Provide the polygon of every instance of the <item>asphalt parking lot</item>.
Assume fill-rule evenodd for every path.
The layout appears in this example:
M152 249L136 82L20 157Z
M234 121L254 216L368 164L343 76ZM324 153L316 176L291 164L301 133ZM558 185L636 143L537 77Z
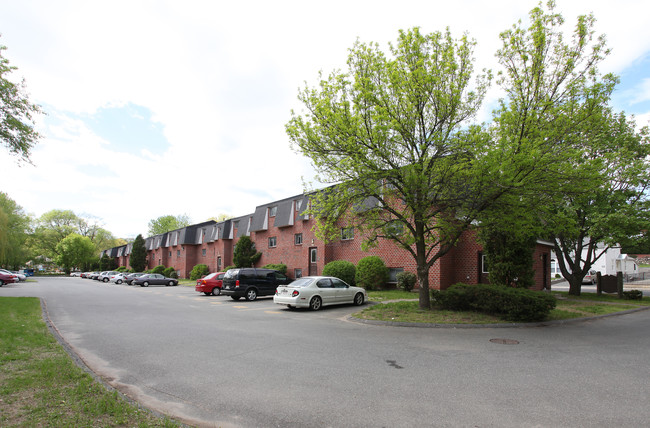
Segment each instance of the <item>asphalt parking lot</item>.
M138 287L99 283L78 278L43 278L36 281L0 288L0 296L33 295L44 299L49 320L70 347L103 381L145 406L196 426L247 427L297 427L350 426L358 427L473 426L524 427L645 426L649 418L650 374L646 358L650 349L650 311L592 321L531 328L434 329L370 325L348 321L348 314L360 309L353 306L330 307L318 312L285 309L266 298L253 302L235 301L225 296L205 296L188 287Z

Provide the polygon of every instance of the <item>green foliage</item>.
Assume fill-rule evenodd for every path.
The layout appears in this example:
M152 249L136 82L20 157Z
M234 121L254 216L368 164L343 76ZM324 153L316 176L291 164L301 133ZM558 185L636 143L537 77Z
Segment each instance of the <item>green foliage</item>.
M198 264L193 267L193 268L190 273L190 279L192 280L196 280L210 273L208 266L204 264Z
M543 321L556 306L556 299L551 294L524 289L484 284L471 285L463 284L456 284L441 293L438 299L444 309L482 312L497 315L501 318L508 321L523 322Z
M178 279L178 275L174 267L168 267L163 271L163 275L168 278L173 278Z
M26 93L24 80L17 84L7 79L7 75L14 71L16 67L9 65L9 60L3 56L6 46L0 45L0 97L1 103L0 126L0 143L8 149L10 154L18 156L20 160L29 162L30 151L42 136L34 130L34 115L43 113L39 105L30 103Z
M354 264L348 261L344 260L338 260L327 263L324 267L322 273L325 276L332 276L340 279L344 281L350 285L355 285L356 268Z
M283 264L268 264L264 266L263 267L263 268L276 270L277 271L285 275L287 274L287 265Z
M100 258L99 263L99 270L102 271L106 271L115 270L117 267L117 261L113 258L110 257L105 254Z
M138 234L133 243L130 256L129 263L135 272L143 272L146 266L146 261L147 251L145 245L145 241L141 234Z
M235 246L233 253L233 262L236 267L253 267L260 260L262 253L257 251L254 243L249 236L242 236Z
M172 216L174 215L167 215L159 217L150 221L148 225L148 232L149 236L159 235L167 232L185 227L190 225L190 220L188 216L184 214L185 215Z
M116 268L115 271L120 272L126 272L127 270L126 266L120 266Z
M150 273L160 274L164 274L166 267L163 265L156 265L152 270L151 268Z
M397 283L397 287L402 289L407 292L410 292L414 287L417 281L417 277L414 273L406 271L402 271L396 275Z
M481 168L477 167L473 154L484 153L490 142L474 129L464 125L479 109L490 79L490 74L473 78L473 51L476 43L465 36L455 40L449 31L424 34L417 28L399 32L396 44L390 45L387 53L382 52L377 44L357 42L349 51L348 70L319 76L319 87L302 89L298 97L306 107L304 117L293 112L286 129L292 144L313 162L322 183L337 183L336 187L312 194L310 212L317 220L316 236L327 241L340 238L340 223L356 228L365 239L364 246L372 246L379 239L389 239L410 253L422 274L419 280L424 289L428 289L428 271L438 258L451 249L462 233L476 217L477 208L486 206L485 200L494 197L485 191L487 184L480 182ZM421 304L428 308L428 294L423 292ZM368 204L375 201L371 210Z
M490 282L497 284L506 284L520 288L528 288L534 285L533 254L535 249L536 237L528 234L530 229L523 230L504 225L500 227L491 226L482 227L479 232L479 238L483 245L488 265Z
M223 270L223 272L227 272L228 270L236 268L236 266L234 265L228 265L230 266L226 266Z
M56 263L64 269L68 273L74 268L82 268L94 258L95 254L95 247L92 242L88 237L83 237L77 234L72 233L58 243L56 247L57 254L55 258Z
M389 272L383 260L377 256L368 256L361 259L357 264L355 276L355 282L357 286L365 288L367 290L380 289L388 280Z
M8 197L6 193L0 191L0 266L11 268L11 270L17 270L29 260L30 256L27 245L32 220L15 201Z
M641 300L643 299L643 295L642 291L638 290L630 290L628 291L623 291L623 298L627 300Z

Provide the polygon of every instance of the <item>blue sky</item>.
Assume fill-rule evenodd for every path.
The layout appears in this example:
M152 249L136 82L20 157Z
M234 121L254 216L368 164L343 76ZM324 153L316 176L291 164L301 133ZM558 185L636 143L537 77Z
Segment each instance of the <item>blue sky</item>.
M0 44L8 46L5 56L18 68L13 79L24 78L32 101L42 105L48 116L40 117L37 127L44 137L32 153L33 165L20 165L5 152L0 152L0 188L28 212L38 216L52 209L71 209L77 214L93 216L118 237L129 238L146 231L149 220L165 215L187 214L195 224L223 213L238 217L255 211L255 206L299 194L313 175L309 162L291 149L284 128L292 109L300 111L297 95L304 83L315 84L320 70L326 73L344 68L348 50L356 40L377 42L384 48L397 37L398 30L419 26L424 31L442 31L448 26L456 38L466 32L477 40L476 67L498 69L493 54L499 46L499 33L526 16L538 1L502 1L458 0L454 2L422 1L269 1L227 2L223 1L75 0L0 0ZM557 0L557 10L565 16L567 28L573 28L577 14L594 12L597 34L605 33L612 52L600 69L620 76L622 81L612 99L613 108L637 115L637 124L648 124L650 113L650 2L635 0L605 1ZM478 120L487 120L499 93L492 91Z

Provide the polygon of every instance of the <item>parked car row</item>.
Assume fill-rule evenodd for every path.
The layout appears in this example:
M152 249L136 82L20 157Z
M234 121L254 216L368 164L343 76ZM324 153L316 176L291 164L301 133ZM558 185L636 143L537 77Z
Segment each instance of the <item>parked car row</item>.
M349 304L362 305L367 299L367 294L364 288L351 286L339 279L334 277L317 276L303 277L293 281L285 275L277 271L269 269L245 268L240 268L222 272L213 273L197 281L195 288L196 292L202 292L207 295L228 295L234 300L238 300L243 297L249 301L253 301L259 296L266 296L273 295L275 303L292 308L309 308L313 310L318 310L325 306L339 304Z
M104 271L102 272L85 272L80 275L81 278L92 279L104 282L112 282L117 284L126 283L129 285L135 284L145 287L151 285L161 285L174 286L178 285L178 280L173 278L168 278L160 274L134 273L129 273L113 271Z
M18 277L16 275L5 273L5 271L0 271L0 287L1 287L5 284L11 284L19 281Z
M325 306L340 304L352 304L360 306L366 302L368 298L365 288L351 286L341 279L325 276L311 276L298 278L294 281L282 273L275 270L262 268L237 268L222 272L215 272L197 280L194 291L216 296L223 294L229 296L234 300L240 300L242 297L251 302L262 296L272 296L275 303L292 308L308 308L312 310L318 310ZM80 277L93 279L105 282L124 283L138 285L145 287L152 285L178 286L178 279L168 278L161 274L145 273L128 273L112 271L103 272L83 272Z

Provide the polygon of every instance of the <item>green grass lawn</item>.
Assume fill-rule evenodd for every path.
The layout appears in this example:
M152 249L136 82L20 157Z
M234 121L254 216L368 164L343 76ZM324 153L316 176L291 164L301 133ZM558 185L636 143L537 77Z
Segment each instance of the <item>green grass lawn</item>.
M479 324L508 323L499 318L488 314L466 311L450 311L439 309L425 310L419 309L418 294L413 292L409 293L399 290L391 290L387 291L368 291L370 302L388 302L366 308L353 316L360 319L402 322L446 324ZM583 293L579 296L570 296L565 292L553 292L558 299L556 308L551 311L546 321L561 320L594 316L620 312L644 306L650 306L650 298L646 297L641 300L622 300L614 295L605 295L599 296L594 293ZM390 302L393 300L402 300L395 302Z
M180 425L166 418L161 418L128 402L116 392L109 390L76 365L70 357L50 333L42 318L40 302L37 298L16 298L0 297L0 427L32 427L53 426L86 427L131 426L146 427L176 427Z

